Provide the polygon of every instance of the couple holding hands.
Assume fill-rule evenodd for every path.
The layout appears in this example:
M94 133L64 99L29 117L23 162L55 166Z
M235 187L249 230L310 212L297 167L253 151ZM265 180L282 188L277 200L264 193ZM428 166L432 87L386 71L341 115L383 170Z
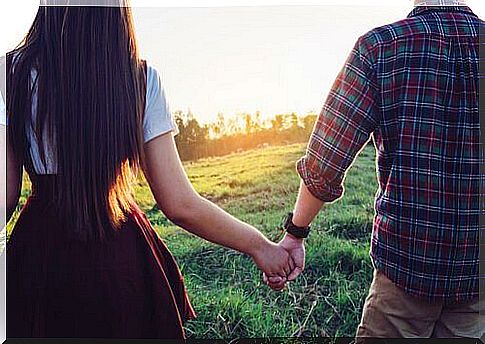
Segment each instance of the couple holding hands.
M116 7L41 6L26 38L15 50L7 54L7 94L3 93L6 109L0 112L1 128L7 132L7 216L12 215L18 203L24 167L32 182L32 191L19 216L7 246L7 337L12 338L185 338L183 323L195 316L175 260L132 197L138 171L144 173L158 206L173 223L207 240L249 254L263 273L264 282L278 291L305 270L305 242L312 221L324 205L343 196L345 174L368 141L373 140L377 154L376 166L379 186L375 203L375 214L370 253L375 272L357 333L358 342L377 337L482 337L485 328L478 317L483 305L479 298L479 226L480 204L480 128L477 90L479 51L478 32L483 23L462 1L419 1L406 19L372 30L358 39L333 86L314 127L305 155L295 164L302 180L294 210L285 219L286 236L277 244L270 241L254 227L238 220L195 192L180 161L174 141L177 128L170 113L160 75L152 65L139 58L130 8L124 0Z

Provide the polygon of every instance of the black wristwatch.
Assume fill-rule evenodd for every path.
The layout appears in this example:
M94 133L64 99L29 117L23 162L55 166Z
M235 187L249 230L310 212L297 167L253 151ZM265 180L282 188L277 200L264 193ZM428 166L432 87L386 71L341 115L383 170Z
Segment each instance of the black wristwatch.
M310 232L310 226L303 227L299 227L293 224L292 220L293 218L293 213L289 212L284 218L283 223L283 228L289 233L297 238L303 239L308 237Z

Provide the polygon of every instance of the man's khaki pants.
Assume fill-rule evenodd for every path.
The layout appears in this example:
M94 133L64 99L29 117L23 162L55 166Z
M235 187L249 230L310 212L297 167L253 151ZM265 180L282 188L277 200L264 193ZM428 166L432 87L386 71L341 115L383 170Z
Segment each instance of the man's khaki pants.
M484 310L485 304L484 300L477 300L473 302L453 305L446 305L442 302L434 303L429 303L408 294L398 287L381 272L375 270L374 278L364 305L362 319L357 331L356 343L366 343L365 337L382 338L454 338L458 337L473 338L482 338L485 334ZM480 317L480 309L482 314Z

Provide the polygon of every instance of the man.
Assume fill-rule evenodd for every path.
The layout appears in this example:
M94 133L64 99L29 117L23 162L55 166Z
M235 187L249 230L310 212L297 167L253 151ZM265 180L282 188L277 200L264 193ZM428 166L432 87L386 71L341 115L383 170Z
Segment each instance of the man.
M479 229L480 195L480 128L478 104L479 28L483 23L462 1L415 1L416 6L407 19L374 30L359 38L331 91L316 124L305 155L296 165L302 181L296 205L285 226L289 232L280 243L289 251L297 267L287 279L292 281L303 270L305 254L304 241L311 222L325 203L332 202L342 196L344 177L359 152L371 137L376 148L379 189L375 203L375 215L370 252L375 271L357 334L361 341L365 337L397 338L402 337L458 337L481 338L485 331L484 323L479 324L479 309L485 304L479 300ZM282 288L284 280L264 277L274 289Z

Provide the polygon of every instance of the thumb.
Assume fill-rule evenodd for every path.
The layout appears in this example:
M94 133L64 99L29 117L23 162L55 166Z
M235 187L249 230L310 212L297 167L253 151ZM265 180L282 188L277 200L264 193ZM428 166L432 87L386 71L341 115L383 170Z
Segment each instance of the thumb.
M292 281L296 279L302 272L303 270L302 268L297 266L293 270L289 275L287 278L288 281Z

